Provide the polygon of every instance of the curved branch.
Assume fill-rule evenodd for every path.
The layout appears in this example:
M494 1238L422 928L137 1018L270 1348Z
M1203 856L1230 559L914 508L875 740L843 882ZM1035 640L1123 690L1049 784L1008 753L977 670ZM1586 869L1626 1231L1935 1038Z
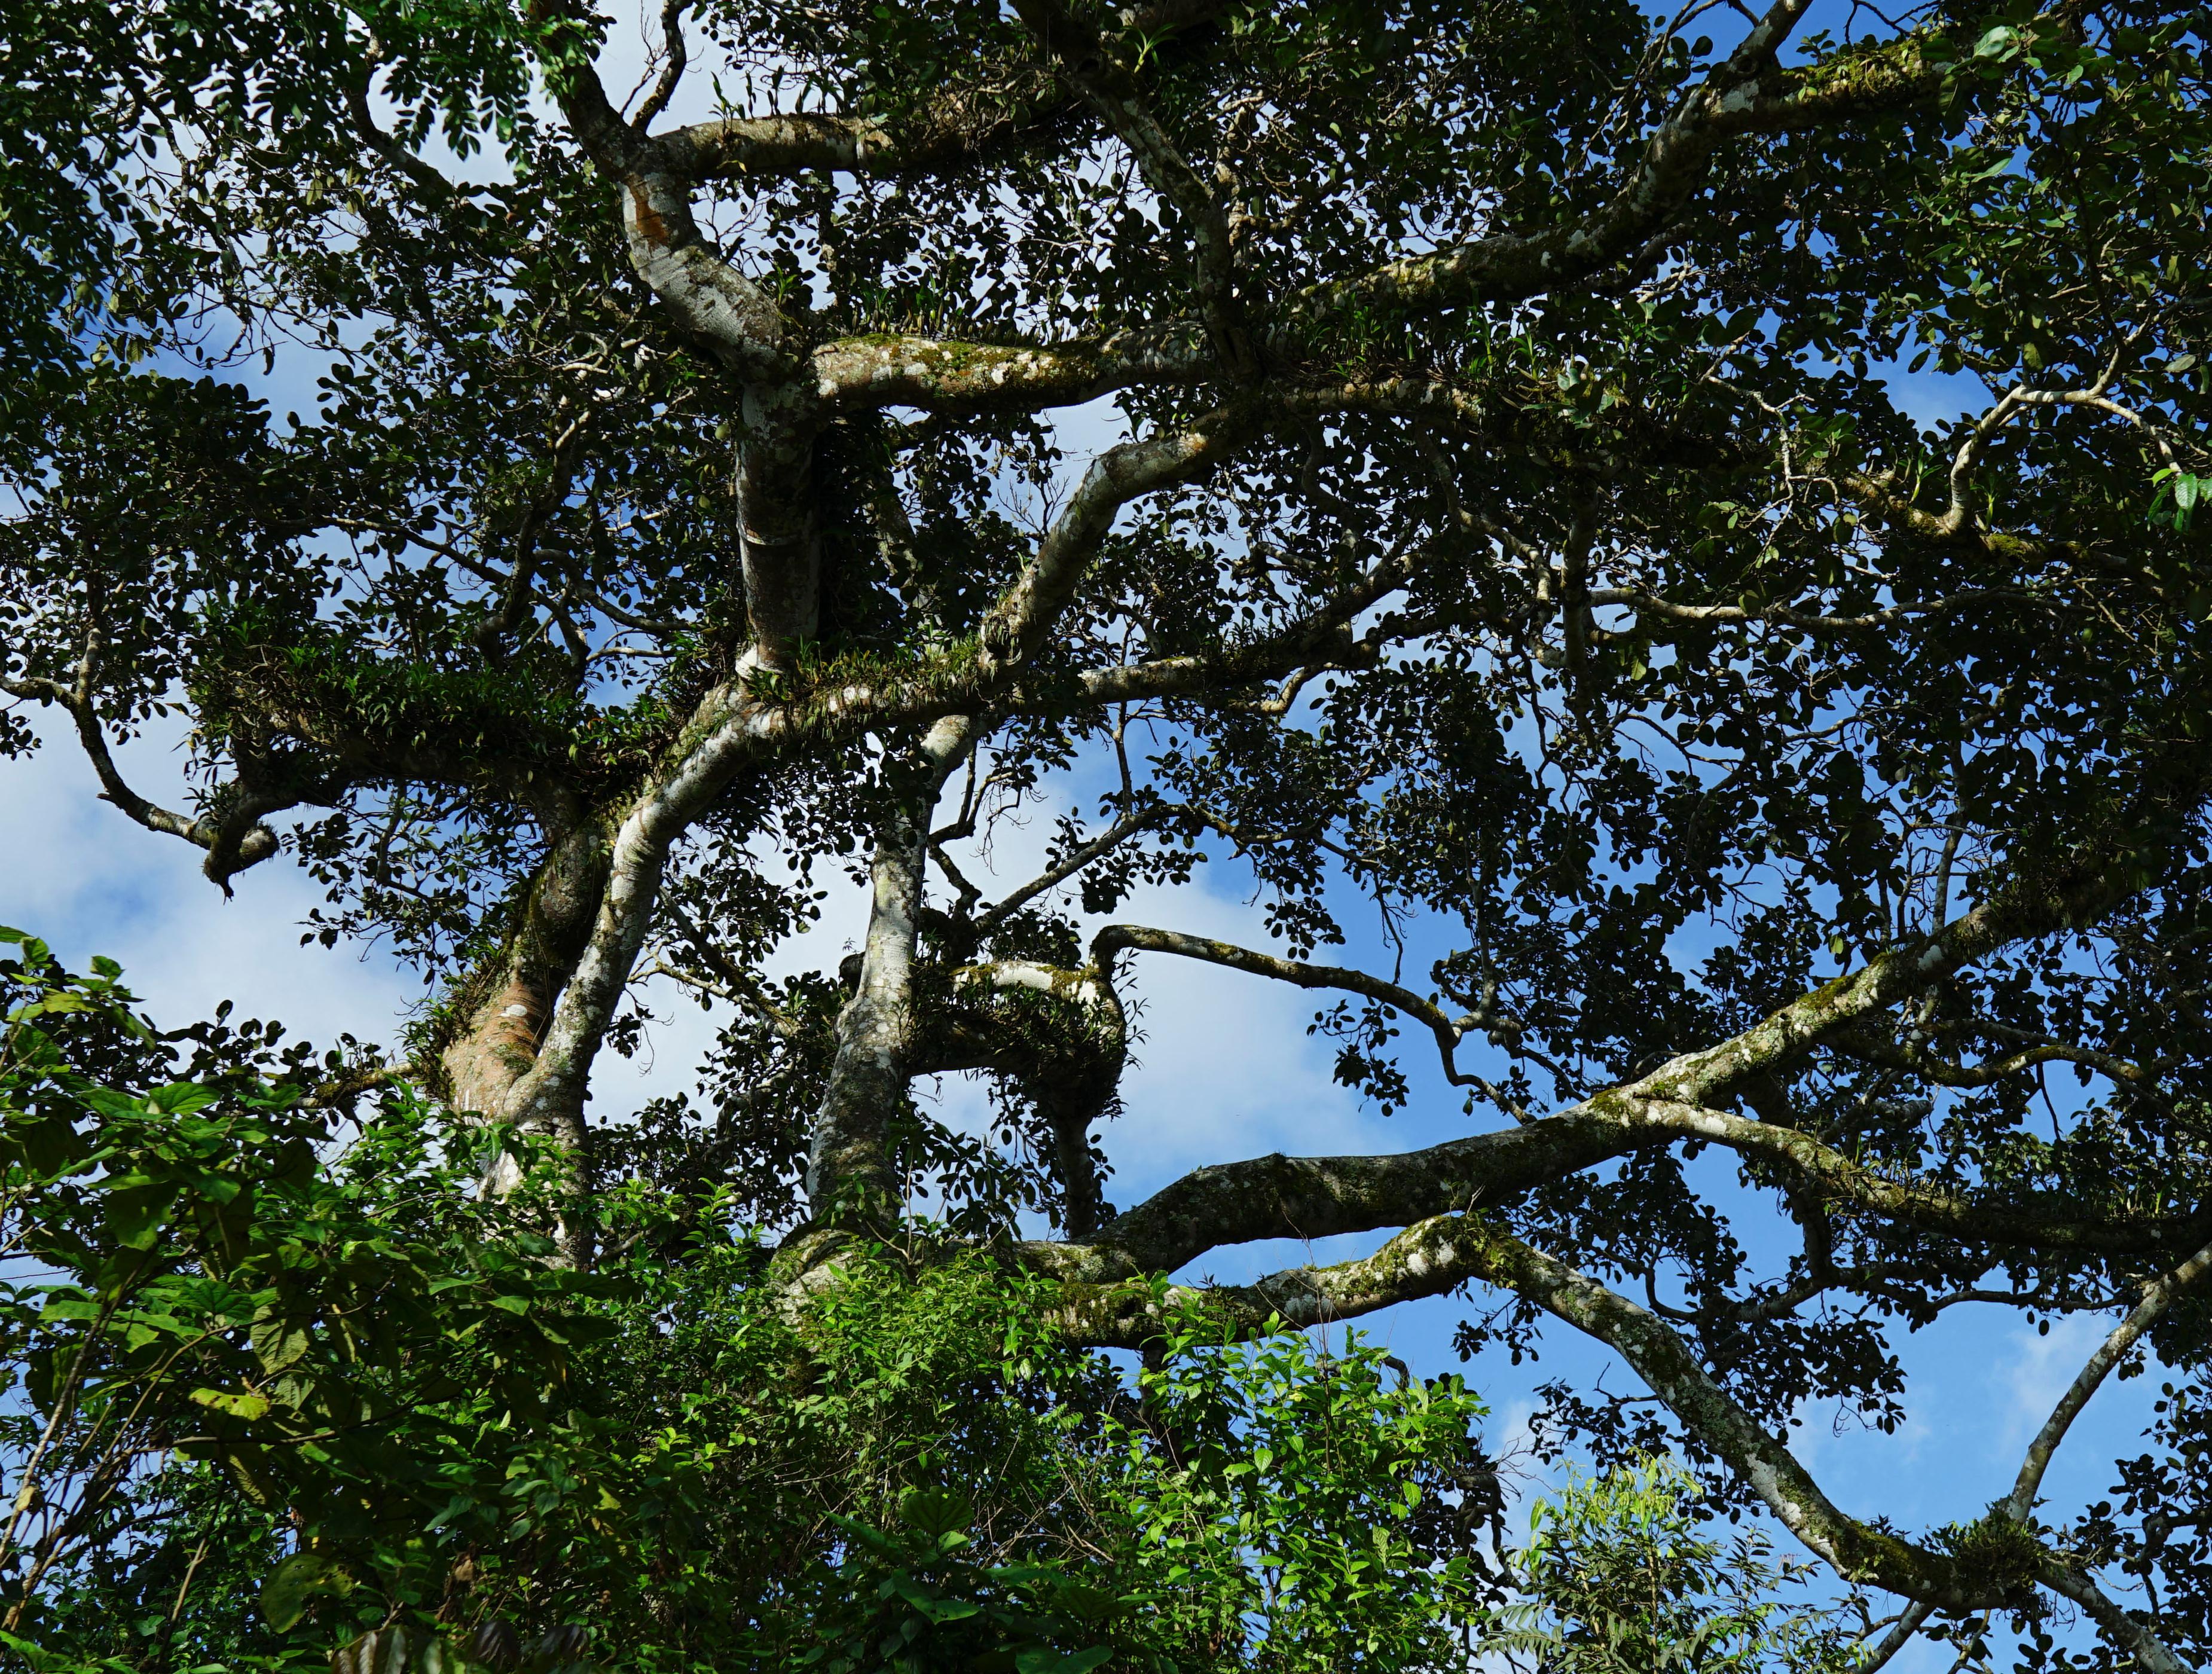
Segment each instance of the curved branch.
M1016 14L1058 61L1060 74L1134 156L1146 182L1159 198L1172 204L1189 229L1194 248L1199 309L1220 367L1233 382L1250 382L1261 370L1240 296L1229 215L1138 94L1133 77L1091 26L1059 0L1012 0Z
M543 64L552 92L578 141L596 167L617 183L621 193L627 250L633 268L686 330L706 342L724 363L747 378L770 378L789 373L799 339L796 330L769 296L717 254L696 222L688 181L663 143L635 131L611 105L596 72L586 62L548 58ZM574 0L538 0L532 9L538 16L569 11Z
M2072 1200L2053 1196L2050 1212L2010 1201L1984 1199L1921 1180L1893 1178L1876 1172L1803 1132L1717 1110L1628 1094L1607 1094L1632 1105L1644 1120L1675 1135L1707 1141L1784 1166L1839 1198L1891 1221L1964 1242L2118 1253L2154 1253L2199 1241L2212 1227L2212 1208L2184 1216L2146 1216L2124 1220L2078 1218L2063 1213Z
M2004 1504L2014 1521L2026 1521L2033 1507L2045 1470L2069 1427L2111 1371L2131 1351L2141 1337L2172 1302L2212 1272L2212 1244L2209 1244L2181 1264L2145 1286L2141 1300L2090 1357L2063 1394L2027 1449L2013 1488Z
M1809 1472L1707 1373L1683 1340L1656 1316L1570 1265L1544 1254L1475 1212L1437 1217L1407 1229L1370 1257L1326 1268L1288 1269L1241 1287L1154 1288L1140 1281L1070 1289L1062 1326L1082 1342L1139 1345L1158 1334L1164 1312L1192 1306L1239 1332L1302 1326L1368 1313L1414 1297L1443 1294L1475 1280L1510 1291L1615 1349L1674 1413L1750 1485L1784 1527L1844 1577L1955 1611L2016 1605L2016 1585L1967 1572L1956 1560L1852 1519L1835 1506Z
M677 90L688 64L688 46L682 27L682 15L688 0L665 0L660 18L665 59L654 85L631 120L632 127L641 133L648 129L653 120L665 109Z
M2139 1064L2102 1051L2050 1040L2039 1041L2018 1051L1969 1066L1886 1038L1869 1030L1855 1029L1833 1032L1827 1043L1842 1054L1881 1067L1902 1070L1937 1086L1964 1088L1986 1087L2047 1062L2069 1062L2092 1068L2124 1085L2139 1087L2153 1082L2167 1065L2160 1062Z
M1463 1074L1455 1067L1455 1046L1478 1022L1471 1014L1453 1018L1433 1001L1399 985L1356 970L1293 961L1212 939L1131 924L1110 924L1099 930L1091 944L1092 964L1110 972L1114 959L1123 950L1170 953L1281 981L1305 989L1334 989L1358 994L1401 1011L1429 1028L1436 1039L1443 1073L1452 1086L1489 1087L1480 1078Z
M1021 577L985 618L980 630L980 667L987 679L1013 669L1033 657L1069 603L1122 506L1144 495L1189 481L1231 457L1261 428L1249 404L1215 411L1186 430L1158 434L1115 447L1097 457Z
M229 893L228 879L278 853L282 840L258 817L292 805L285 800L256 798L246 819L236 819L239 809L228 810L233 818L187 817L161 806L139 794L125 781L113 760L98 715L87 694L51 680L34 679L0 679L0 689L18 698L58 705L71 715L80 743L102 787L101 796L133 821L151 831L177 837L209 852L204 874Z

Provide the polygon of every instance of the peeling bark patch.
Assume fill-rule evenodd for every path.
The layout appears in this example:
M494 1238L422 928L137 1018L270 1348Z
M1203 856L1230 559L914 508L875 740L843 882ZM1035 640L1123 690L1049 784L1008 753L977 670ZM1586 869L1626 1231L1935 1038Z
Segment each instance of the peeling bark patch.
M664 219L653 206L642 187L633 185L631 191L632 223L641 239L655 247L665 247L671 242Z

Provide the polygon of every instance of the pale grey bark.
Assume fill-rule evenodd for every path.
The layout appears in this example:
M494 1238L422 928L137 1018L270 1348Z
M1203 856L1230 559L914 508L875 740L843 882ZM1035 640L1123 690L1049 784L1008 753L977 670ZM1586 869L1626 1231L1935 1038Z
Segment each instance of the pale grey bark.
M2046 1567L2041 1578L2046 1586L2081 1605L2114 1642L2126 1647L2148 1674L2197 1674L2179 1659L2150 1628L2105 1593L2088 1576L2055 1559Z
M935 805L946 779L965 758L973 735L973 722L963 715L939 721L908 759L886 762L885 777L891 803L879 825L871 866L871 912L855 990L841 1012L827 1086L813 1127L805 1183L817 1226L887 1225L904 1209L904 1191L894 1172L887 1142L888 1123L905 1101L921 1022L914 988L916 945L926 886L926 848Z

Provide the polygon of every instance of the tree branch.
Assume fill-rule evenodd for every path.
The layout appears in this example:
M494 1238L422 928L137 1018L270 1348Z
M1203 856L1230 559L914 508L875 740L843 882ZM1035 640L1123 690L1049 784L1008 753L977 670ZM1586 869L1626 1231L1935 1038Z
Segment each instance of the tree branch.
M2124 1359L2142 1336L2172 1302L2212 1273L2212 1245L2207 1245L2182 1263L2144 1286L2142 1299L2085 1363L2030 1444L2005 1507L2014 1521L2026 1522L2033 1508L2043 1477L2051 1460L2070 1427L2111 1371Z
M1395 262L1361 277L1312 288L1284 310L1284 335L1305 335L1324 322L1356 312L1425 312L1475 302L1518 301L1582 282L1646 247L1704 185L1712 155L1730 136L1816 126L1926 98L1940 86L1940 76L1923 59L1918 35L1878 52L1842 53L1821 64L1782 72L1773 57L1806 10L1810 0L1777 0L1726 59L1718 64L1652 133L1628 179L1602 209L1534 234L1497 234L1441 253Z
M81 667L78 690L41 679L0 679L0 689L18 698L59 705L71 716L80 743L102 787L102 798L148 830L178 837L209 852L204 874L229 894L229 878L276 855L282 846L279 837L257 817L238 831L224 819L185 816L150 801L131 788L117 769L88 692L88 667ZM264 813L289 805L279 801Z
M1277 1155L1194 1170L1110 1222L1086 1245L1031 1246L1031 1258L1071 1278L1099 1279L1174 1270L1213 1247L1279 1236L1317 1237L1413 1222L1480 1202L1494 1205L1517 1193L1643 1147L1696 1137L1764 1157L1865 1208L1960 1240L2125 1252L2158 1251L2204 1242L2211 1212L2186 1217L2082 1218L1881 1177L1798 1129L1742 1117L1713 1106L1736 1095L1746 1082L1802 1056L1832 1031L1887 1008L2012 940L2090 920L2126 895L2127 860L2115 857L2106 871L2087 865L1997 894L1933 934L1885 953L1856 972L1802 996L1726 1043L1673 1059L1644 1077L1516 1129L1472 1137L1401 1155L1295 1159Z
M1325 1268L1290 1269L1242 1287L1176 1287L1161 1294L1141 1281L1069 1289L1062 1326L1080 1341L1112 1346L1137 1346L1158 1334L1164 1312L1193 1306L1237 1330L1258 1333L1274 1322L1294 1328L1368 1313L1415 1297L1445 1294L1474 1279L1510 1291L1617 1350L1676 1415L1747 1482L1790 1531L1844 1577L1955 1611L2018 1604L2014 1581L1967 1572L1956 1560L1860 1523L1842 1512L1785 1446L1759 1425L1704 1368L1680 1337L1656 1317L1572 1267L1539 1251L1478 1212L1440 1216L1408 1228L1370 1257Z
M1261 367L1244 316L1228 215L1138 94L1133 76L1105 40L1059 0L1012 0L1015 12L1057 61L1060 74L1129 150L1152 191L1174 206L1190 231L1195 259L1199 309L1221 369L1233 382L1248 383L1258 377Z
M1395 983L1356 970L1290 960L1211 939L1130 924L1109 924L1098 932L1091 942L1092 964L1110 973L1114 959L1123 950L1170 953L1285 982L1305 989L1334 989L1358 994L1395 1008L1425 1026L1435 1038L1443 1073L1450 1085L1493 1090L1480 1077L1462 1074L1455 1063L1455 1048L1465 1034L1480 1024L1472 1014L1452 1018L1432 1001Z
M705 341L722 362L748 379L771 379L789 374L799 343L796 330L769 297L714 251L695 219L688 179L674 166L665 145L634 130L613 107L595 70L581 59L543 60L550 90L584 151L620 191L628 255L640 277L673 313L681 327ZM574 0L532 0L536 17L568 14Z

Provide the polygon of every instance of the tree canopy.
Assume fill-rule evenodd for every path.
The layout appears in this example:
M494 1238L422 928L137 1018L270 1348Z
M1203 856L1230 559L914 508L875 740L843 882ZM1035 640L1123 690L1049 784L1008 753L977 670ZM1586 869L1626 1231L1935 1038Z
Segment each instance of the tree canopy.
M1899 1601L1878 1656L1929 1623L2024 1622L2027 1659L2173 1671L2212 1656L2208 1152L2206 484L2207 41L2200 13L2138 3L1555 7L1432 0L885 6L668 0L633 88L608 20L567 0L178 0L92 15L10 8L6 91L9 515L0 534L0 747L82 749L119 815L202 849L210 886L250 893L258 867L303 865L328 889L308 935L386 942L438 985L436 1002L391 1058L330 1066L333 1102L408 1087L392 1108L476 1135L486 1200L544 1246L518 1284L590 1286L651 1244L680 1268L741 1228L791 1308L992 1268L1067 1351L1252 1341L1464 1288L1486 1296L1462 1346L1583 1332L1634 1367L1666 1418L1560 1389L1545 1422L1621 1463L1676 1447L1724 1505L1760 1507L1844 1582ZM1111 1201L1133 970L1167 959L1315 990L1342 1080L1382 1105L1464 1099L1465 1135L1398 1155L1222 1158L1134 1204ZM1816 1397L1893 1426L1905 1409L1895 1334L1989 1303L2115 1320L1999 1502L1975 1524L1920 1533L1835 1505L1788 1444L1791 1414ZM2094 1507L2045 1505L2044 1469L2099 1383L2154 1351L2173 1379L2154 1436ZM726 1021L693 1096L625 1112L590 1103L594 1061L638 1044L647 977L687 986ZM1249 879L1278 946L1264 951L1114 916L1138 886L1189 886L1202 859ZM1384 1233L1371 1255L1231 1286L1171 1280L1213 1250L1272 1238ZM872 916L854 957L782 976L835 869L865 875ZM1060 819L1047 870L994 899L972 880L997 822L1040 807ZM113 741L184 719L193 764L179 788L126 783ZM994 1130L953 1132L915 1089L948 1074L989 1084ZM1437 958L1385 974L1317 958L1370 922ZM282 362L316 377L313 411L272 412L250 378ZM2081 1611L2096 1647L2063 1648L2051 1610Z

